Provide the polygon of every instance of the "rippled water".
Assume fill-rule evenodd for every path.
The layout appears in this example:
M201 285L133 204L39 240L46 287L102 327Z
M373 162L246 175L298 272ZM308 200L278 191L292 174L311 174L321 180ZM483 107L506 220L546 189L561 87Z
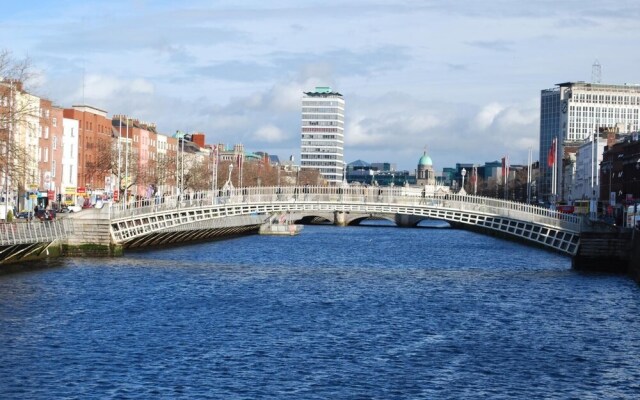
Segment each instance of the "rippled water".
M347 399L542 398L578 399L637 398L640 391L640 287L624 276L572 272L568 257L464 231L445 229L402 229L390 227L355 227L308 226L296 237L251 236L217 242L132 253L117 259L67 259L48 264L48 268L0 276L0 399L98 398Z

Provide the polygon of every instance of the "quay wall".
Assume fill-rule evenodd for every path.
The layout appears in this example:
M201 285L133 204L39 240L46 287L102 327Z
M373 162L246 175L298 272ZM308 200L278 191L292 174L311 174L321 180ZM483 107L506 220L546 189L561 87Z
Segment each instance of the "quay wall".
M73 233L61 244L62 256L68 256L105 257L122 255L122 247L112 243L110 231L110 217L107 209L89 209L72 216L71 220L73 224Z
M573 258L572 265L574 269L585 271L592 271L612 273L627 273L631 254L631 231L620 230L613 232L582 232L578 252Z
M640 284L640 231L636 230L632 240L632 246L628 268L628 271L630 275L636 282Z

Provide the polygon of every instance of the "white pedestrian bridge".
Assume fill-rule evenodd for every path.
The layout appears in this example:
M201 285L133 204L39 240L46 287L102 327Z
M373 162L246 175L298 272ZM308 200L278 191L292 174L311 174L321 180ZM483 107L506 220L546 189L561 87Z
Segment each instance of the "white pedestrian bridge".
M171 241L172 237L189 235L192 240L206 238L199 233L226 229L230 231L241 226L260 226L275 215L288 215L291 221L318 217L329 219L333 216L335 224L352 224L366 218L386 218L403 225L417 225L422 219L433 219L445 221L455 227L474 230L482 233L502 236L545 247L573 256L578 252L582 219L578 216L565 214L528 204L470 195L446 194L423 197L419 188L397 187L389 188L365 187L248 187L223 191L193 193L180 198L176 196L157 197L127 204L126 209L123 204L107 205L110 232L112 243L126 247L156 245Z

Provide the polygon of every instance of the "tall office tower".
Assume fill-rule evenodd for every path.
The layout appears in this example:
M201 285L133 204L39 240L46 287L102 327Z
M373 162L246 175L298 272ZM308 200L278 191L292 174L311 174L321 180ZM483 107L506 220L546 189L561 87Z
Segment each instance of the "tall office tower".
M332 184L336 184L342 181L344 168L344 110L345 104L342 94L332 91L330 87L316 87L314 92L305 92L302 101L301 157L300 165L302 169L317 169L323 177Z
M538 198L542 200L549 200L552 192L552 167L548 166L553 160L557 169L556 177L562 175L563 142L568 141L573 142L592 138L598 131L599 127L619 127L621 133L637 131L639 126L640 96L640 85L611 85L578 81L558 84L553 88L541 91L540 128L540 176L538 184ZM557 139L557 157L550 157L553 140ZM561 179L556 179L556 194L561 184Z

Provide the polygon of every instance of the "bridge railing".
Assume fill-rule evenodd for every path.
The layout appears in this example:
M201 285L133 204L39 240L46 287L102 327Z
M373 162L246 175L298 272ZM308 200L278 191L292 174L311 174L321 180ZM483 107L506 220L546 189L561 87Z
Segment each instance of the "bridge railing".
M20 244L41 243L50 242L67 237L72 231L72 226L67 219L58 219L53 221L34 221L26 222L0 223L0 245L6 246Z
M112 218L124 218L142 214L181 209L200 208L205 206L222 205L239 205L247 203L317 202L340 203L382 203L392 205L402 205L440 207L489 213L502 216L554 225L560 225L578 231L582 219L578 216L562 213L535 205L479 196L454 194L443 192L422 196L421 188L405 187L392 187L358 186L342 187L310 186L288 186L286 187L248 187L225 190L196 192L178 196L165 196L133 201L126 204L120 203L112 203L110 211Z

